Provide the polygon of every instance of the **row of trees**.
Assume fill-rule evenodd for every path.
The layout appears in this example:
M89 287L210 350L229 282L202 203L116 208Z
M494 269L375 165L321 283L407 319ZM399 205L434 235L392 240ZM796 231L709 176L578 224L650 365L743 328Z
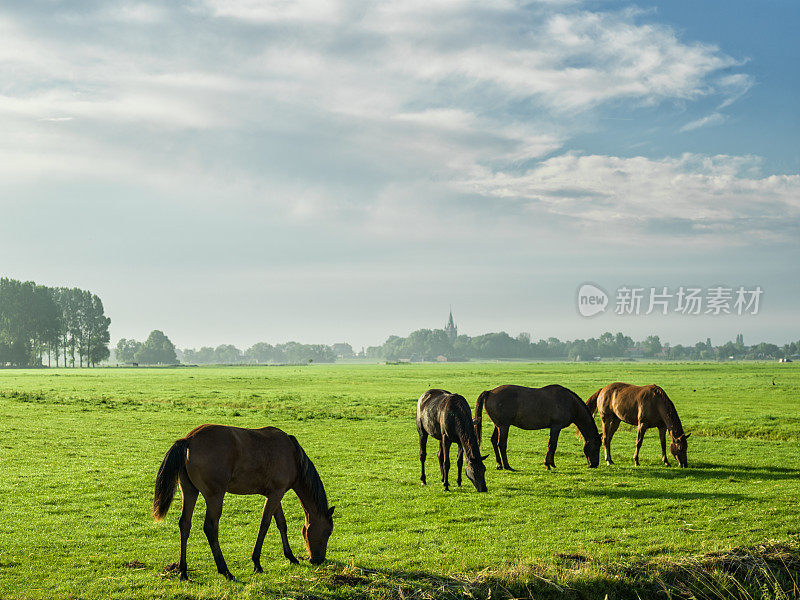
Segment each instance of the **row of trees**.
M44 364L59 366L93 366L109 358L109 331L110 319L105 316L103 304L99 297L88 291L75 288L53 288L7 278L0 278L0 365L25 366L40 366Z
M338 358L352 358L355 354L349 344L336 344L332 346L320 344L303 344L295 342L273 345L264 342L260 342L243 351L232 345L220 345L215 348L209 347L202 347L198 350L192 349L186 349L179 351L181 361L188 364L247 364L286 363L295 364L312 362L321 363L332 363Z
M599 358L658 358L673 360L779 359L797 355L800 351L800 342L793 342L782 347L767 342L745 347L741 334L733 341L714 347L709 339L691 346L663 344L658 336L648 336L645 340L636 341L624 334L607 332L596 338L562 341L554 337L532 341L529 334L523 332L514 338L505 332L483 334L475 337L460 335L451 342L445 331L440 329L423 329L412 332L408 337L390 336L382 346L368 347L364 355L368 358L391 361L402 360L435 360L441 356L451 360L486 359L550 359L591 360Z

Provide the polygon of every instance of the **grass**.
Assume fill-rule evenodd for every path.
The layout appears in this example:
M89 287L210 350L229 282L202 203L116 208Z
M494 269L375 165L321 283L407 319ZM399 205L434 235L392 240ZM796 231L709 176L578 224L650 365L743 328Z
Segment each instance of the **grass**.
M470 363L443 365L344 365L297 367L0 371L0 598L249 598L254 597L417 598L550 596L559 597L634 597L658 593L665 597L797 597L800 508L797 482L800 475L800 370L793 364L680 364L630 363L570 364ZM623 427L613 441L617 466L588 470L572 430L562 434L553 473L542 468L548 433L511 430L508 455L517 472L487 472L488 494L479 494L468 484L447 494L436 481L436 447L429 441L429 486L421 487L414 413L416 397L431 386L462 392L472 404L480 391L508 382L534 386L559 382L586 398L600 386L615 380L659 384L668 391L690 433L689 470L661 467L657 433L646 436L640 469L631 465L635 434ZM216 573L202 530L203 502L199 501L189 548L190 583L181 583L164 568L178 559L179 496L164 524L153 523L149 515L155 471L171 442L204 421L251 427L273 424L296 435L320 471L337 516L326 564L292 566L283 558L276 529L272 526L264 547L264 575L253 575L250 557L264 500L228 495L221 525L221 546L237 582L227 583ZM293 548L301 555L301 508L291 492L284 502ZM485 452L490 451L485 427Z

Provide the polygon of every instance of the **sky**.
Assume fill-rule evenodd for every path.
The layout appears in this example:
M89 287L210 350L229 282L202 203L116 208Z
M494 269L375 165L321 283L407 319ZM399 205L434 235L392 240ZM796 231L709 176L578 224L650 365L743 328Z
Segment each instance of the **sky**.
M46 0L0 3L0 276L89 289L103 298L113 338L143 338L160 328L181 348L232 343L244 349L255 342L351 343L356 349L420 328L443 327L451 306L461 334L499 331L574 340L617 330L639 339L653 333L674 344L704 339L785 342L799 339L800 252L800 44L800 2L676 0L670 2L461 0L385 2L297 0L192 0L168 3ZM645 314L616 314L620 288L664 291L674 303L680 288L761 290L757 311L684 314L676 304ZM578 288L588 281L608 293L608 309L588 319L578 312Z

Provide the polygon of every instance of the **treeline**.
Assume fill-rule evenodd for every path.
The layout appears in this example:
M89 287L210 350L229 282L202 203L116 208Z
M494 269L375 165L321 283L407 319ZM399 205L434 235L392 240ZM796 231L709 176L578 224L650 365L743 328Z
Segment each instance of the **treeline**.
M332 363L338 358L351 358L356 355L349 344L335 344L331 346L322 344L303 344L296 342L290 342L273 345L261 341L243 351L232 345L220 345L215 348L209 347L202 347L198 350L192 349L184 349L179 352L181 362L188 364L294 364L313 362L318 363Z
M102 302L99 297L88 291L75 288L53 288L7 278L0 278L0 366L33 367L47 365L61 366L93 366L109 358L109 331L110 319L105 316Z
M554 337L533 341L529 334L522 333L514 338L505 332L489 333L474 337L461 335L451 341L443 329L422 329L412 332L408 337L390 336L383 345L366 348L365 358L393 361L404 360L418 361L486 359L591 360L606 358L648 358L672 360L780 359L795 356L800 352L800 342L793 342L782 347L768 343L746 346L740 334L736 340L717 346L712 345L709 338L692 346L671 345L661 342L659 336L648 336L645 340L637 341L624 334L607 332L596 338L562 341Z
M160 330L153 330L145 342L139 342L133 339L121 338L115 348L115 359L121 363L158 365L156 364L171 365L179 363L175 347L169 338Z

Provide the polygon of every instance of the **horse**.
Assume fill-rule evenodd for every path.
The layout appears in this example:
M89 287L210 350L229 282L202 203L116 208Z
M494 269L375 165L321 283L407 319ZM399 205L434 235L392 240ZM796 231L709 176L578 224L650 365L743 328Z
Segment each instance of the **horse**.
M645 431L649 428L658 428L662 450L662 460L664 465L669 466L666 451L666 431L669 431L671 438L670 451L682 467L687 467L687 439L692 434L686 434L674 405L663 389L656 385L639 386L618 382L603 387L588 399L587 405L592 414L598 410L603 424L603 442L606 464L612 465L610 446L612 438L622 421L637 426L637 441L633 459L635 465L639 466L639 454Z
M235 579L228 568L220 548L218 538L219 523L225 493L264 495L266 500L252 558L255 573L263 572L260 561L262 545L273 516L280 533L285 557L292 563L298 563L288 543L286 522L281 503L284 494L290 489L294 490L305 512L305 523L301 532L312 564L321 564L325 559L328 540L332 532L334 507L329 508L324 486L314 465L295 438L274 427L252 429L206 424L196 428L173 444L164 457L156 478L152 516L158 522L168 513L178 481L182 492L183 504L179 524L181 547L179 570L181 579L188 579L186 552L194 508L199 492L207 502L203 529L209 543L218 572L230 581Z
M487 492L484 461L488 457L479 455L479 445L475 432L468 403L464 397L439 389L430 389L419 398L417 404L416 423L419 436L421 472L421 483L426 484L425 466L427 439L429 435L440 441L438 456L444 490L449 492L450 446L454 442L458 445L457 464L458 471L456 483L460 488L462 481L462 470L464 454L467 458L466 474L478 492Z
M484 408L495 426L491 438L498 470L515 470L510 467L507 456L507 443L510 426L515 426L525 430L550 429L550 435L544 464L548 471L555 466L554 457L561 430L574 422L585 441L583 449L589 467L594 468L598 466L601 441L595 422L586 406L579 396L570 390L560 385L550 385L540 388L531 388L514 385L503 385L488 391L481 392L476 402L474 421L478 439L481 440L482 418Z

